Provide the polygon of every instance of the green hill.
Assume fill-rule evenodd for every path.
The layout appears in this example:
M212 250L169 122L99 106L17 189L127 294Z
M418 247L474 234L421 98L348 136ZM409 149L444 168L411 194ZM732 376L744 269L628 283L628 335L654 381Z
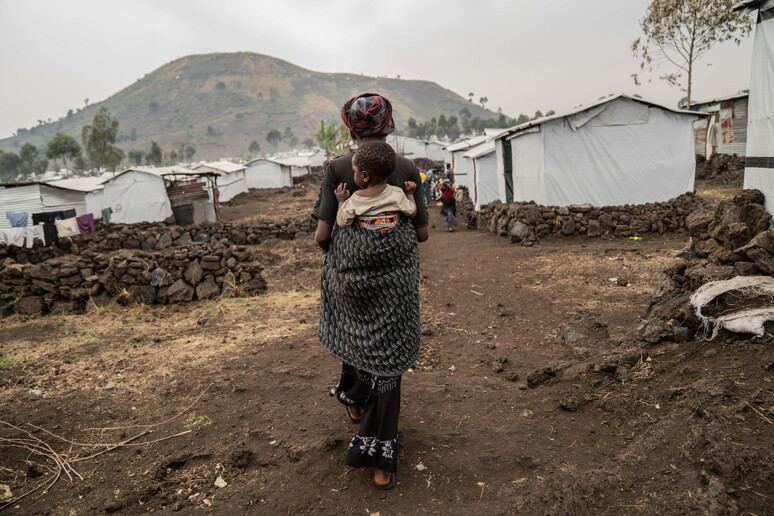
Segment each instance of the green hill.
M81 127L90 123L100 106L105 105L119 121L119 144L124 150L137 149L149 151L151 139L157 141L166 151L184 142L193 144L197 149L195 160L237 155L246 152L251 141L256 140L264 152L274 150L265 139L269 130L291 128L301 142L308 134L308 129L322 118L337 116L344 101L361 92L379 92L391 100L398 129L403 128L411 116L421 121L444 114L456 116L461 108L467 107L474 117L497 118L496 114L432 82L370 77L351 74L314 72L273 57L252 53L218 53L183 57L163 66L102 102L91 105L62 119L23 131L11 138L0 140L0 150L16 151L27 141L42 149L57 130L68 133L80 140Z

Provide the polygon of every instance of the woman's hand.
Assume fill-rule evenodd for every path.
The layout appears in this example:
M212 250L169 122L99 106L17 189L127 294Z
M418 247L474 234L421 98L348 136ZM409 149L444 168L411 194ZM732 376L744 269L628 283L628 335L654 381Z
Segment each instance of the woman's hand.
M341 203L347 200L350 194L345 183L339 184L334 193L339 203Z
M405 182L404 183L404 189L407 194L412 194L416 191L417 187L416 183L411 181L407 181Z

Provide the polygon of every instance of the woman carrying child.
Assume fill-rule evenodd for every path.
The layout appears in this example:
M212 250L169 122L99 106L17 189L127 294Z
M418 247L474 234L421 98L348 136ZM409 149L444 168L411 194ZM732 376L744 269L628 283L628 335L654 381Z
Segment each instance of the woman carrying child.
M417 168L411 161L396 155L384 139L395 129L389 100L376 94L364 94L347 101L342 110L342 117L358 147L356 154L339 157L328 165L313 215L319 220L315 239L324 250L321 272L321 309L319 337L323 345L343 362L339 383L329 391L345 408L347 417L360 428L350 442L345 461L352 467L370 467L374 469L374 485L383 490L394 486L398 452L398 428L401 376L416 360L419 347L419 258L417 242L427 240L427 215L421 193L417 186L421 181Z

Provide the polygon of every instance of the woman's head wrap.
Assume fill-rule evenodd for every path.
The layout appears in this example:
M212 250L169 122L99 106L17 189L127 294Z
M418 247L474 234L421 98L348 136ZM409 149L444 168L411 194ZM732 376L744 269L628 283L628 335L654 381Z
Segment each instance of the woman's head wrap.
M386 136L394 131L395 126L392 114L392 106L388 99L374 93L364 93L347 101L342 108L341 115L344 124L354 133L361 137L376 136Z

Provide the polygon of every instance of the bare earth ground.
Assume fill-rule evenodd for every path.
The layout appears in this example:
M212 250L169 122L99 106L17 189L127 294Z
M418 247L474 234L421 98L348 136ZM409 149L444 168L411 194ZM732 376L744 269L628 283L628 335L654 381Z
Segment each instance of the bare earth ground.
M669 514L774 514L774 414L774 351L771 338L739 338L653 346L626 367L611 370L598 355L626 349L662 270L686 241L685 235L649 236L643 241L548 237L538 247L524 248L483 232L461 230L450 234L440 231L440 218L434 214L430 241L421 245L423 334L422 355L414 370L404 375L398 484L391 492L373 489L369 471L348 469L341 460L353 430L341 406L326 395L340 366L317 342L319 254L311 241L268 241L253 247L270 287L264 296L163 307L112 306L86 314L27 319L15 316L0 321L0 420L22 427L68 457L83 479L62 477L50 490L36 492L5 510L10 514L136 514L165 510L219 514ZM0 448L0 482L19 494L53 478L54 465L21 448ZM307 209L317 194L309 189L299 198L289 191L253 193L252 201L226 208L231 220L260 216L283 218ZM580 310L579 324L591 323L585 351L572 350L560 337ZM125 446L88 458L106 449L68 443L119 443L143 434ZM527 387L529 373L555 364L541 383ZM0 438L22 435L6 427ZM588 372L584 360L602 366Z

